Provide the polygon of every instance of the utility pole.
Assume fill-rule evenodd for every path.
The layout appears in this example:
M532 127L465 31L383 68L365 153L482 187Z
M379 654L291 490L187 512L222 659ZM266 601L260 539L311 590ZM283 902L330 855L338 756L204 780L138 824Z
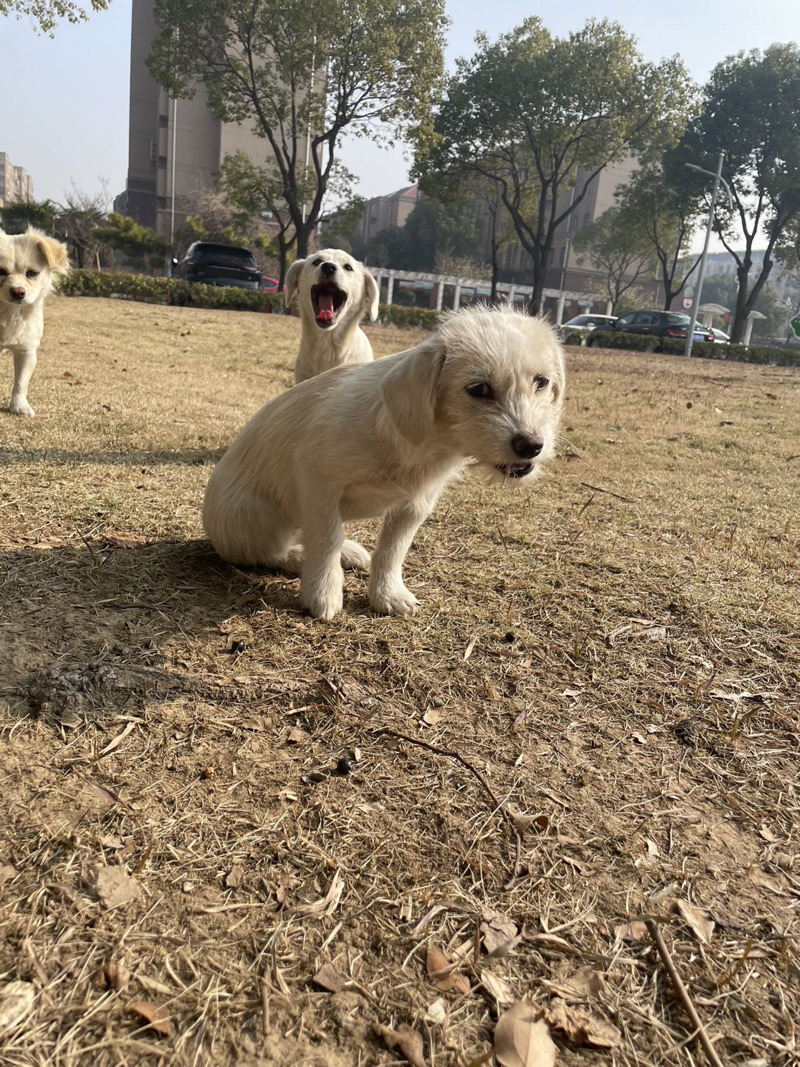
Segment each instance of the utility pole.
M724 185L728 194L729 202L733 202L729 186L721 176L724 157L725 152L720 150L716 172L712 172L692 164L685 164L686 167L712 177L714 181L703 250L701 255L696 286L695 298L693 302L684 355L691 358L694 335L702 292L708 250L713 226L714 216L720 183Z

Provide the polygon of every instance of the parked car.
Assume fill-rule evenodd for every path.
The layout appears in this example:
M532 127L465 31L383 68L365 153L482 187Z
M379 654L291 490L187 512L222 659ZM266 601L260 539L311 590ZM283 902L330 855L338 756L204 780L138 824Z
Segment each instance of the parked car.
M715 343L724 344L730 343L730 337L727 333L714 326L713 331L714 339Z
M586 344L591 347L602 347L602 332L630 332L647 335L653 335L663 338L686 338L691 321L689 314L667 311L646 310L628 313L607 324L600 325L591 332ZM698 323L695 325L694 341L714 341L714 332Z
M279 288L279 280L265 275L262 275L262 289L265 291L277 293Z
M262 275L252 252L246 248L199 241L192 244L177 268L177 276L191 283L201 283L218 286L257 289L262 289Z
M597 314L585 313L574 317L568 321L560 325L559 331L574 331L579 333L588 335L595 327L612 323L616 321L616 317L602 314Z

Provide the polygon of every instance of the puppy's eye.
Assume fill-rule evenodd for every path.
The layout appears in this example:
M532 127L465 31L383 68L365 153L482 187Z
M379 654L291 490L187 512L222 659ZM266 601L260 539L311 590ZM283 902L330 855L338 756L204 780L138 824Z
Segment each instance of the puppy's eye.
M347 264L344 264L344 270L352 272L353 271L353 267L349 264L345 263Z
M320 265L322 261L321 258L318 258L314 260L312 265L316 266Z
M494 391L488 382L479 382L467 387L466 390L470 396L481 399L490 400L494 398Z
M8 272L5 268L0 268L0 277L6 277L8 276Z
M38 277L40 272L32 269L26 270L26 278L32 279Z
M536 387L536 391L542 391L548 387L550 383L549 379L543 376L537 376L534 381Z

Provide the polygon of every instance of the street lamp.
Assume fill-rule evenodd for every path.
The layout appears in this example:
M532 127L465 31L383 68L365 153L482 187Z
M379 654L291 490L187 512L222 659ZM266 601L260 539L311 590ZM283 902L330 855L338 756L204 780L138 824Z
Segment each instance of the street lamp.
M732 197L729 185L721 176L724 155L724 151L720 150L716 172L712 172L698 166L687 163L683 166L713 178L714 182L708 217L704 246L701 256L696 288L696 297L693 302L684 355L689 358L692 352L693 338L697 320L697 314L701 300L701 295L705 272L707 254L713 225L714 215L720 183L724 185L727 192L730 208L733 204Z

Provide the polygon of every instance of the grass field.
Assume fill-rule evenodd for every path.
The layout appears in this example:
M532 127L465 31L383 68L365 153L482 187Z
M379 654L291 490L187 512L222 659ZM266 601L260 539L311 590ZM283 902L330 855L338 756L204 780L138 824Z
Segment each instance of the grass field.
M292 318L61 298L49 304L45 342L30 394L37 419L9 416L10 358L0 361L0 1060L2 1065L362 1065L406 1062L374 1027L415 1028L430 1067L488 1063L497 1014L526 997L549 1019L561 1064L652 1065L707 1062L642 918L655 920L706 1033L724 1064L796 1065L800 1052L798 700L798 472L800 468L800 371L603 351L571 350L561 453L535 488L499 489L469 478L449 488L414 542L405 573L423 607L412 621L371 616L363 577L347 576L344 613L326 625L301 614L296 579L223 565L203 539L199 511L209 470L251 413L290 384L300 325ZM368 331L379 354L411 346L421 336L377 327ZM7 986L17 980L34 999L28 1016L12 1026ZM456 969L436 976L436 948L448 954ZM364 522L354 532L372 547L377 526ZM340 758L354 761L350 775L335 773Z

